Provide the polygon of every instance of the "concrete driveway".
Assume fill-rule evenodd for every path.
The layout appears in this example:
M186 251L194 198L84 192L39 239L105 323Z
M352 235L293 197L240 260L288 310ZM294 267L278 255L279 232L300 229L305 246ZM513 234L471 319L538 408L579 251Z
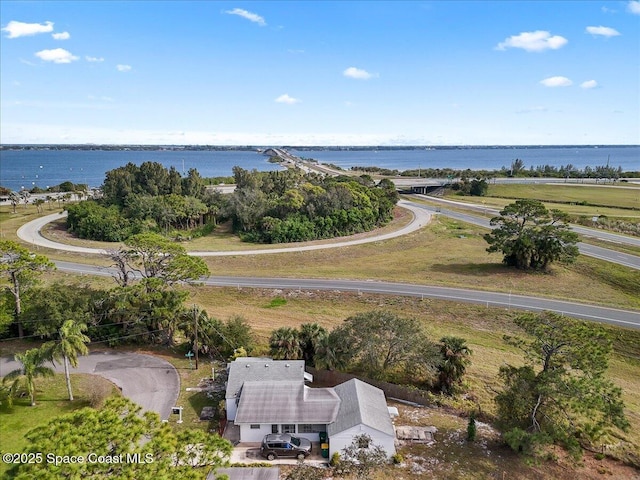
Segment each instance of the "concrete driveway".
M234 464L245 464L249 465L256 463L267 462L276 465L296 465L298 462L296 458L279 458L272 461L269 461L260 455L260 443L246 442L248 443L240 443L234 446L230 460ZM320 442L312 442L312 454L303 462L307 465L320 466L326 466L330 460L321 456Z
M168 418L179 394L180 386L179 376L175 368L165 360L148 355L133 353L105 351L107 352L94 352L87 356L78 357L78 369L71 369L71 373L87 373L101 376L109 380L121 389L123 395L138 404L145 410L157 412L163 420ZM15 369L20 368L20 364L11 357L0 357L0 377ZM59 373L64 373L64 367L56 363L54 370Z

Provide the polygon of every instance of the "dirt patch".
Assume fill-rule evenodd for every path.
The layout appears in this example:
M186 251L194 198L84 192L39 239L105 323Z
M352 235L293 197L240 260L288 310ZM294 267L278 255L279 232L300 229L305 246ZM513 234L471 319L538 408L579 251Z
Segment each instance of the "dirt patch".
M534 464L529 464L522 458L503 445L499 432L489 424L476 421L477 433L475 441L468 441L466 432L467 420L458 416L449 414L437 408L408 406L403 404L393 404L398 408L400 415L395 421L396 425L434 426L437 430L434 434L434 442L429 444L405 444L398 449L404 460L395 470L394 477L398 479L410 480L422 478L443 479L451 480L463 478L484 479L570 480L581 479L593 480L605 478L631 480L640 480L640 471L608 458L599 459L587 451L579 462L574 461L560 448L554 448L549 456L554 458Z

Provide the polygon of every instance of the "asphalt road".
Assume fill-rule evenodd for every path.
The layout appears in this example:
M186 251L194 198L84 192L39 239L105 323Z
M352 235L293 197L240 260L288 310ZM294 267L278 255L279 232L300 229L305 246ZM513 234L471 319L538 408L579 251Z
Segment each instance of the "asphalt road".
M563 313L574 317L634 328L640 328L640 312L594 306L578 303L493 292L382 282L300 279L275 279L248 277L210 277L202 280L209 285L261 288L355 291L399 295L419 296L429 298L440 298L468 303L475 303L534 311L549 310ZM482 217L410 202L403 202L416 216L414 221L399 234L417 230L429 221L428 212L439 212L456 219L489 228L489 220ZM585 244L580 244L581 252L633 268L640 269L640 257L625 254ZM112 272L106 268L67 262L55 262L60 270L82 274L111 276ZM198 252L198 254L229 255L272 253L339 246L345 246L354 243L348 241L340 244L315 245L310 247L297 247L285 249L231 252ZM22 227L18 232L20 237L27 240L31 237L39 237L38 242L49 242L40 235L39 229L46 222L47 216ZM94 249L87 249L54 243L54 248L91 253L100 253ZM360 241L381 241L383 237L371 237ZM39 243L44 246L50 246L45 243Z
M577 245L581 254L589 256L635 269L640 270L640 257L597 246L579 242ZM442 215L468 223L490 229L494 228L489 222L488 218L452 210L445 208L411 202L406 202L412 206L426 210L432 213L438 213ZM573 230L582 235L587 235L602 240L637 246L640 246L640 239L582 227L572 226ZM430 200L434 200L434 197L424 197ZM492 212L489 208L483 211ZM473 206L474 210L479 206ZM459 206L465 207L463 203Z
M178 397L180 386L179 376L175 368L165 360L153 356L133 353L113 352L96 352L78 358L79 365L77 369L71 369L71 373L86 373L99 375L111 381L121 389L123 395L141 406L146 411L153 411L159 413L162 419L167 419ZM0 376L4 376L11 371L20 367L18 362L8 357L0 357ZM64 367L56 362L55 369L58 373L64 373Z
M537 311L549 310L577 318L631 328L640 329L640 311L618 309L573 302L504 293L455 288L376 281L288 278L236 277L210 276L201 280L205 285L245 288L321 291L333 291L382 294L441 299L465 303L471 303L516 310ZM111 276L112 272L108 268L65 262L56 262L58 270L89 275Z

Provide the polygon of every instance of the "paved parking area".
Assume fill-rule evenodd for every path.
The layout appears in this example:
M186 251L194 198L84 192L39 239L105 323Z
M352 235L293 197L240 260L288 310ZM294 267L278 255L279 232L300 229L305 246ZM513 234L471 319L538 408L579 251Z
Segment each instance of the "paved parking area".
M260 443L239 443L234 448L230 459L231 463L240 463L249 464L263 462L267 462L275 464L285 464L293 465L297 464L297 459L293 458L280 458L270 462L260 455ZM321 452L320 443L312 442L312 454L305 460L305 464L317 466L327 465L329 460L321 456Z

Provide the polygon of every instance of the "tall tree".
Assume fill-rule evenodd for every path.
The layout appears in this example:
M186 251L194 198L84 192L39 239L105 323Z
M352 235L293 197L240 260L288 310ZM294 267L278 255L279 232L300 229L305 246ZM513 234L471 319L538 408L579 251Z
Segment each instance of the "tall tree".
M578 240L578 235L570 230L567 214L558 210L547 210L543 203L537 200L524 199L508 205L500 212L500 216L491 219L491 225L498 226L491 233L485 234L484 239L491 245L486 250L491 253L499 251L503 253L503 263L522 269L546 270L553 261L573 262L579 253L576 244Z
M188 255L183 246L160 235L152 233L146 233L132 236L125 242L126 246L120 250L120 254L131 270L136 272L146 279L157 278L168 284L180 282L193 282L204 276L208 275L209 271L207 265L201 258Z
M316 323L305 323L300 326L300 330L299 339L303 358L308 366L315 366L315 357L317 348L321 340L328 335L327 330L323 327Z
M343 328L338 327L325 336L320 338L316 344L315 349L314 363L316 368L330 370L343 370L347 368L353 356L353 352L351 349L350 341Z
M350 346L352 357L352 366L365 374L377 379L387 379L392 376L397 379L402 374L413 377L431 370L439 363L439 353L437 347L428 340L420 321L414 318L405 318L386 311L372 311L364 313L360 313L346 319L343 325L337 329L343 337L342 342Z
M86 344L90 342L90 338L83 333L87 330L87 326L83 323L79 323L73 320L66 320L59 331L59 339L55 341L49 342L43 345L44 355L53 362L62 358L64 367L67 386L70 401L74 401L71 384L69 368L69 364L75 368L78 366L78 355L87 355L89 351Z
M30 398L31 406L36 406L35 395L36 390L35 383L35 379L39 377L53 377L54 371L50 368L42 365L46 360L46 356L43 350L38 348L34 348L22 353L15 354L14 359L21 363L21 367L10 372L3 378L3 383L9 383L13 391L17 390L18 385L23 382Z
M564 444L569 447L578 448L578 442L589 442L595 440L604 430L615 427L625 430L629 425L624 415L620 389L605 378L611 347L611 342L603 326L575 320L550 312L539 314L524 314L513 320L528 336L524 338L505 336L505 342L523 351L526 364L519 367L508 365L501 367L500 374L506 387L496 397L499 422L505 432L505 438L512 448L535 453L535 444L547 438Z
M468 365L470 364L470 359L471 351L466 344L466 340L458 337L447 336L440 339L440 352L442 357L442 361L438 366L438 386L441 391L448 394L452 393L456 384L460 383Z
M21 295L23 291L34 284L38 275L47 270L51 270L55 269L55 265L45 256L35 254L15 242L7 240L0 240L0 271L8 277L9 284L6 288L13 295L15 302L15 321L17 324L19 337L23 338L23 327L21 321L22 306L21 305Z
M51 419L47 424L37 427L26 434L28 444L23 453L37 455L43 452L60 457L82 456L89 461L62 463L55 466L46 461L18 464L9 471L10 478L22 479L39 478L85 478L95 480L120 479L153 480L171 478L191 480L204 480L211 471L216 479L215 469L228 465L232 449L231 443L217 435L200 430L190 429L176 433L169 424L161 421L159 415L153 412L141 413L141 408L129 400L122 397L108 398L102 409L85 408Z
M295 328L289 327L282 327L273 331L269 340L271 354L274 358L286 360L300 359L302 356L302 350L300 342L299 333Z

